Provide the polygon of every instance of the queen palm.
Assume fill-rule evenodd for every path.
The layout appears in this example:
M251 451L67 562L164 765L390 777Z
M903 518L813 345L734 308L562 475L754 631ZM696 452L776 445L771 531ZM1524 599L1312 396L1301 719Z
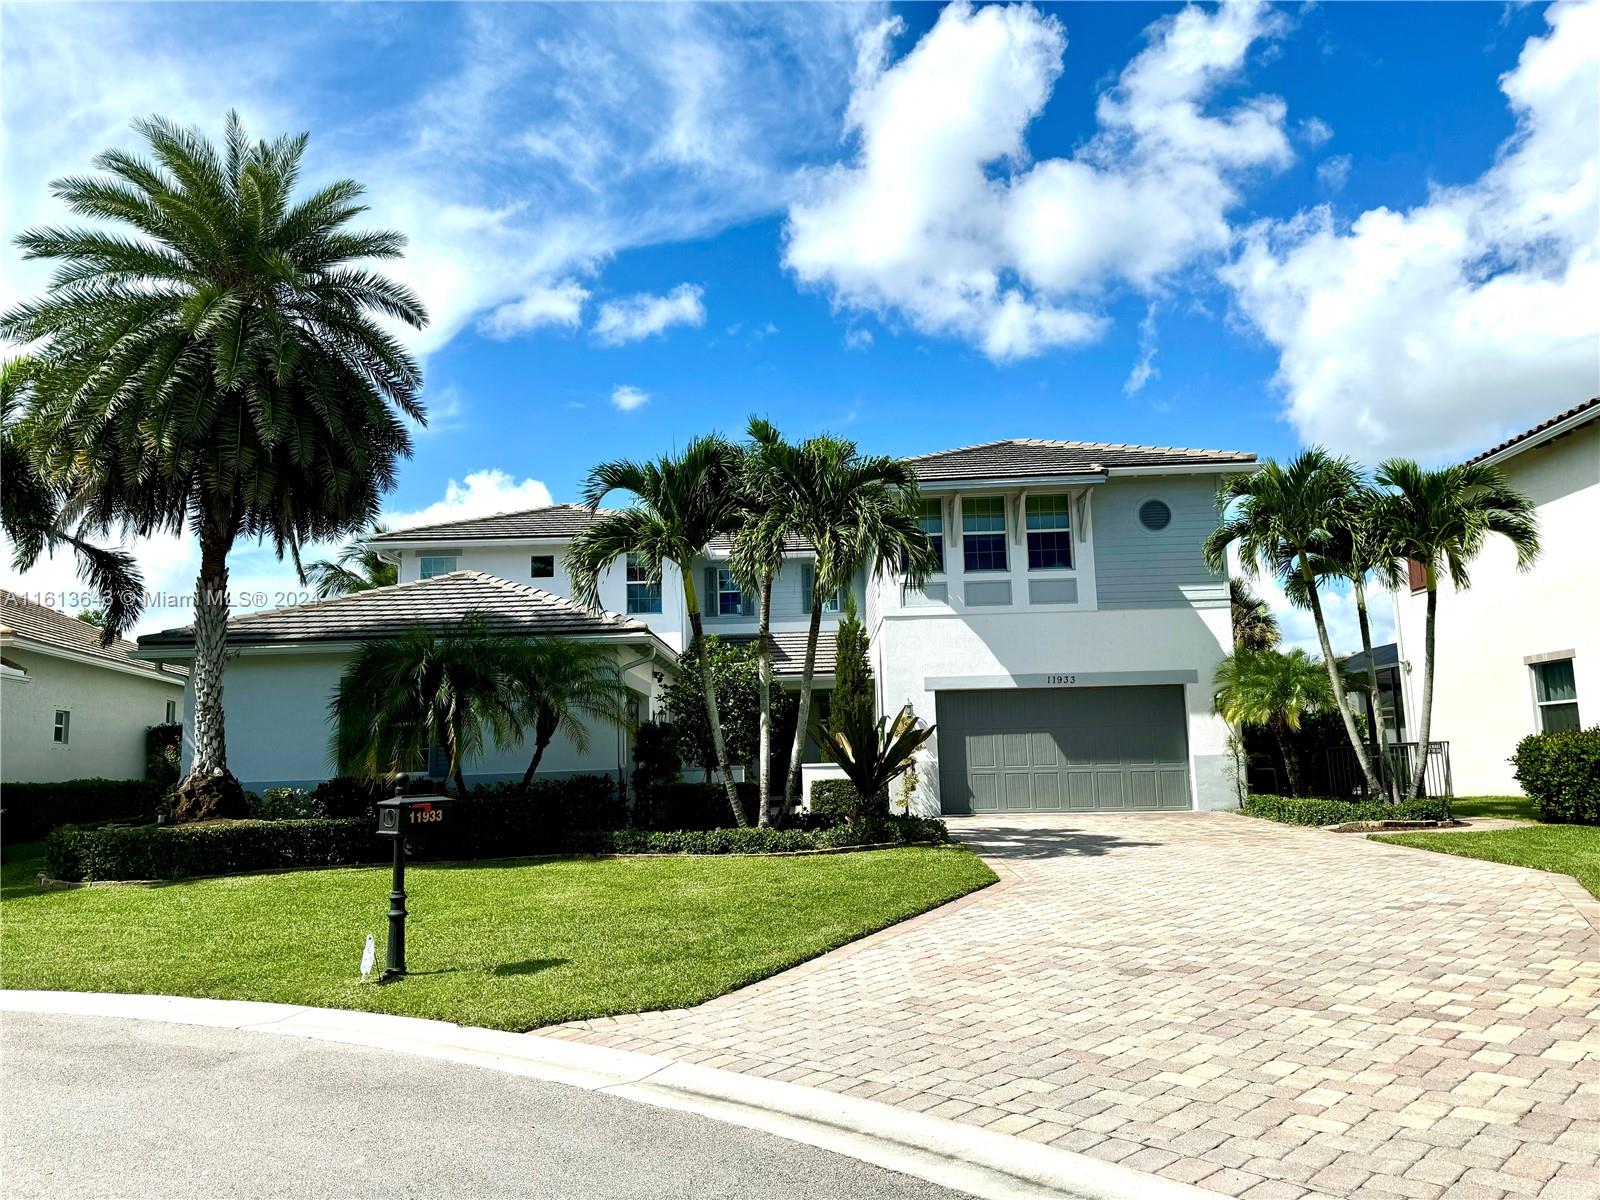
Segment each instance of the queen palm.
M1369 796L1381 794L1381 785L1346 700L1343 677L1332 650L1318 586L1317 557L1334 541L1334 530L1348 525L1361 478L1353 462L1314 446L1302 452L1285 465L1270 460L1254 473L1228 477L1219 489L1218 502L1224 509L1224 520L1203 544L1204 557L1213 571L1225 573L1227 548L1237 542L1242 570L1251 578L1266 570L1278 576L1288 589L1291 580L1311 611L1323 654L1323 663L1346 733L1357 758Z
M71 518L72 500L62 489L43 478L13 429L13 415L25 406L25 397L31 386L31 364L24 358L0 364L0 526L13 545L13 568L23 572L33 567L41 555L65 548L73 552L80 578L104 601L100 620L94 622L101 630L101 644L107 646L132 630L142 610L143 578L130 554L103 548L87 539Z
M534 732L534 751L522 780L524 787L531 783L546 751L557 732L563 732L579 752L586 752L590 742L589 722L598 720L620 727L628 725L630 692L618 675L615 655L611 648L563 638L535 638L510 647L506 681L519 711L519 722Z
M397 637L370 640L356 647L330 703L332 756L340 772L374 778L392 777L419 769L429 746L440 745L449 753L448 775L460 795L467 793L461 764L483 751L486 731L499 745L514 744L523 736L518 699L509 686L510 669L518 652L512 640L493 634L481 614L471 613L440 631L417 627Z
M0 316L0 335L37 346L33 394L18 431L41 475L76 503L91 526L119 524L135 535L190 531L199 537L200 561L195 598L194 729L192 774L180 785L178 813L189 818L242 803L242 790L228 772L221 697L229 611L227 555L238 537L265 538L296 559L304 542L342 537L370 522L410 442L401 414L422 421L419 366L377 318L420 328L427 317L413 293L360 263L398 257L404 240L395 232L353 232L347 225L362 212L360 185L343 179L294 199L307 135L251 143L236 115L229 114L220 152L201 133L156 117L134 122L153 158L113 149L94 159L101 174L60 178L52 190L74 213L124 227L32 229L16 238L25 256L59 263L47 293Z
M796 731L785 781L784 800L786 810L797 802L806 739L822 613L828 598L850 585L858 574L894 570L903 574L909 586L920 585L935 568L934 551L918 523L919 501L915 470L892 456L863 456L852 440L824 434L794 446L774 445L755 466L763 492L773 499L767 510L753 519L754 528L747 536L766 543L781 534L801 537L813 546L815 557L806 651L802 670Z
M1431 730L1438 584L1443 573L1458 592L1470 587L1470 563L1481 552L1490 534L1499 534L1511 543L1519 570L1528 570L1539 555L1537 515L1529 499L1509 486L1498 468L1487 464L1467 464L1429 470L1410 460L1393 458L1382 463L1374 476L1381 490L1374 509L1374 526L1385 553L1396 560L1407 559L1420 567L1426 586L1425 656L1418 740L1420 761L1409 786L1413 798L1421 794Z
M1299 648L1284 652L1273 649L1239 650L1220 661L1214 676L1214 708L1231 726L1265 728L1270 732L1278 749L1291 795L1299 796L1302 789L1297 763L1287 735L1300 729L1303 718L1330 710L1337 703L1329 672L1319 662Z
M306 566L305 574L314 587L319 600L395 585L398 581L398 566L385 559L369 545L370 540L388 531L382 522L375 522L343 548L334 560L320 560Z
M693 561L716 538L731 535L741 521L740 487L741 451L723 437L710 435L693 439L681 454L644 462L619 460L595 466L584 487L584 500L592 509L615 490L631 493L635 500L629 508L604 514L570 542L565 559L577 599L591 607L599 607L599 581L606 569L619 560L631 560L659 587L665 565L672 564L680 573L693 642L697 644L704 638L704 624L694 580ZM709 672L699 671L717 767L736 825L748 825L730 768L713 681Z

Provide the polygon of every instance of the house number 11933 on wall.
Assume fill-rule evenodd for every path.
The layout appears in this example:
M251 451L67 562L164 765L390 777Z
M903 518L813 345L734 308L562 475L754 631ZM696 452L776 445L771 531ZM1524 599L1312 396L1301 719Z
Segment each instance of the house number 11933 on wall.
M1046 686L1066 686L1076 684L1077 678L1075 674L1047 674L1044 678Z

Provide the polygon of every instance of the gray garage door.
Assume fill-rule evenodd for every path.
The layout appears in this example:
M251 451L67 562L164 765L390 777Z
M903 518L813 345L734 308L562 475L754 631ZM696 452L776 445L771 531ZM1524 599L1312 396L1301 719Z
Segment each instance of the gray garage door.
M1186 809L1190 808L1183 689L1179 686L938 692L937 708L942 804L946 813Z

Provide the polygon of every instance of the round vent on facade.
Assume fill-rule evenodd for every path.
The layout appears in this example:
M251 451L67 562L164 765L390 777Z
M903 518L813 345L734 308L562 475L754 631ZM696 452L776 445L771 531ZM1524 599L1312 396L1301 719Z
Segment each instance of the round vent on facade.
M1156 499L1145 501L1141 506L1138 513L1139 521L1148 531L1163 531L1170 523L1172 516L1170 507L1163 501Z

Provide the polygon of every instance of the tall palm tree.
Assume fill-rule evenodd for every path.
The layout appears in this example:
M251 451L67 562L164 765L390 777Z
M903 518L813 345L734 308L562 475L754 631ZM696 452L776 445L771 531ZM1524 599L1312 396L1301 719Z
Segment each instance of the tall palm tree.
M765 542L771 535L761 527L780 528L806 539L815 550L814 573L806 652L802 671L797 724L784 789L785 809L797 802L806 741L822 612L828 598L851 584L858 572L900 571L909 586L919 586L935 568L934 550L918 523L919 500L915 470L892 456L863 456L852 440L824 434L794 446L773 446L757 465L763 491L775 499L769 510L755 518L752 536Z
M13 416L27 404L25 398L31 387L31 364L25 358L0 363L0 525L12 544L14 570L25 571L34 566L40 556L62 548L73 551L79 576L103 601L102 619L94 623L101 629L101 644L106 646L131 632L143 609L143 579L131 554L103 548L88 540L70 515L75 507L65 490L42 477L13 427Z
M1300 728L1303 718L1333 709L1337 702L1328 671L1315 659L1299 648L1284 652L1273 649L1241 649L1220 661L1214 675L1214 710L1233 726L1266 728L1271 733L1282 761L1291 796L1298 796L1303 792L1298 767L1287 736Z
M412 292L361 263L400 256L403 238L393 231L359 232L346 228L363 210L360 185L342 179L294 200L307 135L251 143L236 114L229 114L220 152L201 132L155 117L135 122L154 159L113 148L93 161L102 174L59 178L52 190L74 213L124 227L29 229L16 239L26 257L59 262L48 293L0 316L0 336L36 345L33 395L18 431L44 478L74 500L93 527L117 523L136 535L192 530L201 544L195 601L194 728L192 774L180 785L178 813L193 818L242 803L242 789L228 772L221 696L229 611L227 555L237 538L270 538L277 552L298 558L301 544L344 536L370 522L411 442L401 414L421 423L420 368L378 318L421 328L427 317Z
M1349 459L1333 456L1318 446L1302 451L1286 465L1269 460L1254 473L1229 477L1221 485L1217 499L1224 510L1224 520L1205 542L1202 550L1212 571L1225 573L1227 548L1237 542L1242 570L1251 578L1266 570L1282 579L1287 589L1292 580L1313 615L1328 677L1348 739L1356 755L1369 796L1381 794L1382 787L1346 699L1344 681L1332 649L1317 582L1317 556L1333 541L1333 530L1349 523L1351 509L1360 486L1359 472Z
M1244 579L1232 578L1229 582L1231 621L1235 650L1262 650L1275 648L1281 642L1281 631L1269 605L1254 593Z
M619 559L633 558L659 587L665 564L672 564L680 573L693 642L697 644L704 638L704 624L694 580L693 560L716 538L733 534L741 519L740 490L741 451L718 434L694 438L680 456L665 456L650 462L621 460L600 464L590 474L584 488L584 500L593 510L613 491L626 491L635 497L633 505L595 521L569 543L565 560L579 601L597 608L599 581L605 570ZM699 671L717 765L735 824L748 825L730 768L713 681L708 671Z
M534 731L534 751L521 783L526 787L532 781L545 752L557 732L562 730L581 753L589 748L589 722L596 719L620 727L628 725L630 692L619 676L615 655L610 648L563 638L531 638L512 647L508 669L508 685L519 710L520 723Z
M750 439L740 471L742 503L746 513L735 536L731 565L739 586L758 595L758 673L760 681L758 751L758 824L769 825L773 818L771 766L772 760L773 719L771 697L773 673L771 627L773 586L783 562L791 533L781 520L760 521L760 517L773 515L782 499L769 491L771 460L789 447L775 426L763 419L752 417L746 430Z
M319 600L395 585L398 581L398 566L385 559L369 544L372 539L386 532L388 528L381 522L373 522L368 529L361 532L340 551L336 559L313 562L305 568L306 577L314 584Z
M1375 505L1374 524L1385 554L1419 564L1426 583L1425 663L1418 740L1419 761L1410 781L1411 796L1420 796L1424 782L1431 727L1439 578L1444 572L1457 592L1470 587L1469 564L1482 550L1490 534L1502 535L1512 544L1519 570L1529 570L1540 551L1536 510L1529 499L1509 486L1499 469L1489 464L1467 464L1429 470L1408 459L1392 458L1380 464L1375 478L1382 491Z
M481 615L471 612L441 632L418 627L396 637L371 640L361 644L352 655L330 704L332 731L330 749L339 772L370 777L390 777L416 770L431 745L445 746L450 756L448 774L460 795L467 794L461 763L483 751L486 730L500 745L515 744L522 736L518 700L507 683L516 650L511 640L492 633Z

